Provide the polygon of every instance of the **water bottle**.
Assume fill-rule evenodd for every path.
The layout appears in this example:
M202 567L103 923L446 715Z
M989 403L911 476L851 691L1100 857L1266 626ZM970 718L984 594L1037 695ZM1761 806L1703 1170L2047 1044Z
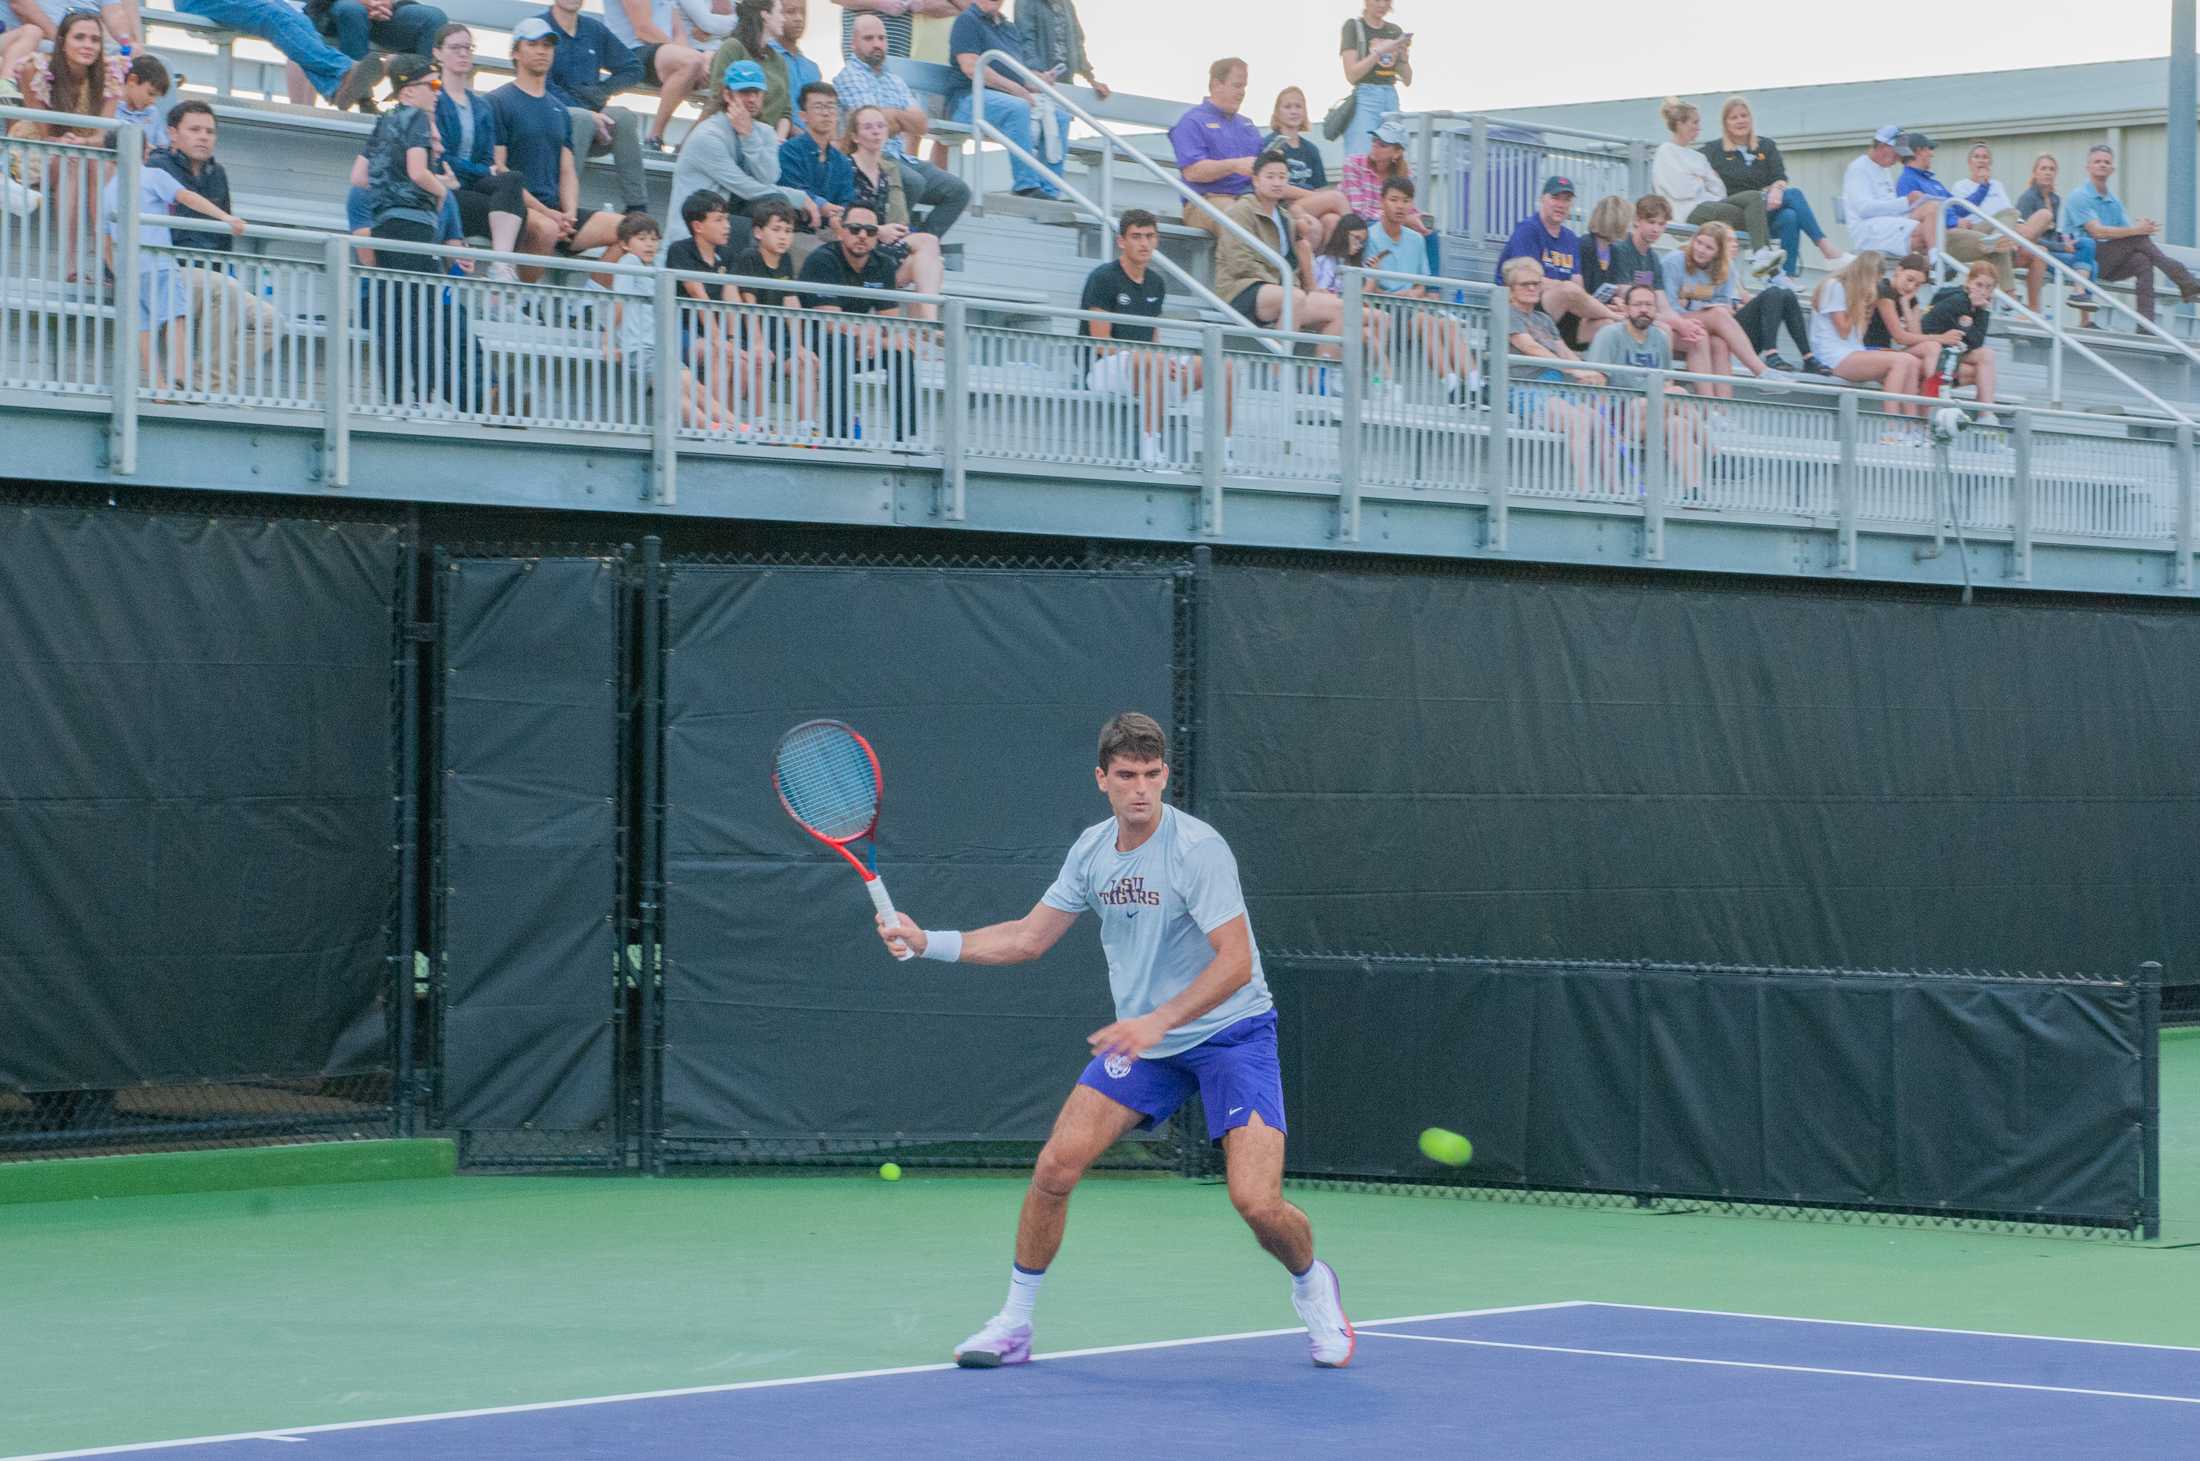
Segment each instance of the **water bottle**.
M1928 398L1937 398L1952 392L1956 384L1961 359L1966 349L1961 343L1949 343L1942 346L1934 372L1923 383L1921 393Z
M860 442L863 437L863 425L859 414L852 417L851 428L851 435L854 440Z

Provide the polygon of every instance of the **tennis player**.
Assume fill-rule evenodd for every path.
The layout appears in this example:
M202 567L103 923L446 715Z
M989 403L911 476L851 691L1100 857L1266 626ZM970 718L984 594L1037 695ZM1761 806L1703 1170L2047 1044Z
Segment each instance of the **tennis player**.
M1264 1248L1292 1274L1292 1298L1318 1367L1345 1367L1357 1344L1333 1269L1316 1259L1309 1218L1281 1195L1286 1129L1274 1014L1231 851L1214 828L1163 803L1169 773L1165 732L1152 718L1132 711L1113 718L1100 730L1096 779L1114 814L1076 839L1054 884L1023 919L966 932L925 931L904 915L879 920L882 939L904 941L925 959L991 965L1027 962L1044 955L1088 908L1098 914L1117 1020L1088 1036L1092 1054L1038 1158L1022 1209L1007 1299L1002 1309L954 1351L958 1365L977 1369L1024 1363L1031 1358L1034 1310L1043 1280L1061 1245L1071 1193L1092 1162L1133 1128L1150 1128L1175 1112L1196 1088L1204 1100L1209 1137L1224 1148L1230 1199Z

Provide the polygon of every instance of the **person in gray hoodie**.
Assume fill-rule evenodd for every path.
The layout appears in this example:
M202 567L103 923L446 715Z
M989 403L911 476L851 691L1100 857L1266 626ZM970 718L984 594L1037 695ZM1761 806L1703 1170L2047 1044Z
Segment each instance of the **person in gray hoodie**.
M682 200L701 190L717 191L734 201L736 214L745 213L749 204L770 199L787 203L814 233L819 225L817 206L805 193L779 185L779 140L771 128L756 120L756 110L766 90L766 79L757 63L742 60L728 67L723 82L727 104L691 129L676 159L670 196ZM675 216L667 231L666 246L687 236L687 225ZM735 240L736 250L747 245L745 239Z

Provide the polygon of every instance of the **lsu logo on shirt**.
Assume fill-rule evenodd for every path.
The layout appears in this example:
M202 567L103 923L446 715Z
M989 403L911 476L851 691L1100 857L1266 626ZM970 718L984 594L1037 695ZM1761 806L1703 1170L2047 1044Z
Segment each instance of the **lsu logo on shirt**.
M1570 277L1576 271L1577 257L1576 252L1554 246L1546 245L1541 254L1540 261L1545 267L1546 273L1558 278Z
M1160 891L1148 889L1140 875L1114 878L1099 894L1099 900L1110 907L1158 907L1162 901Z

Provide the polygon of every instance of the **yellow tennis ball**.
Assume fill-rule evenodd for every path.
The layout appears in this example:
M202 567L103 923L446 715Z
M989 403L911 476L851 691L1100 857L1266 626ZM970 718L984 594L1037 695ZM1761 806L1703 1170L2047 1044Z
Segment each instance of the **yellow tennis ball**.
M902 1173L900 1166L896 1163L890 1161L880 1165L879 1174L882 1179L891 1182L900 1180Z
M1463 1135L1441 1128L1432 1127L1424 1130L1419 1137L1419 1150L1429 1159L1443 1165L1454 1167L1464 1166L1471 1161L1473 1148L1470 1140Z

